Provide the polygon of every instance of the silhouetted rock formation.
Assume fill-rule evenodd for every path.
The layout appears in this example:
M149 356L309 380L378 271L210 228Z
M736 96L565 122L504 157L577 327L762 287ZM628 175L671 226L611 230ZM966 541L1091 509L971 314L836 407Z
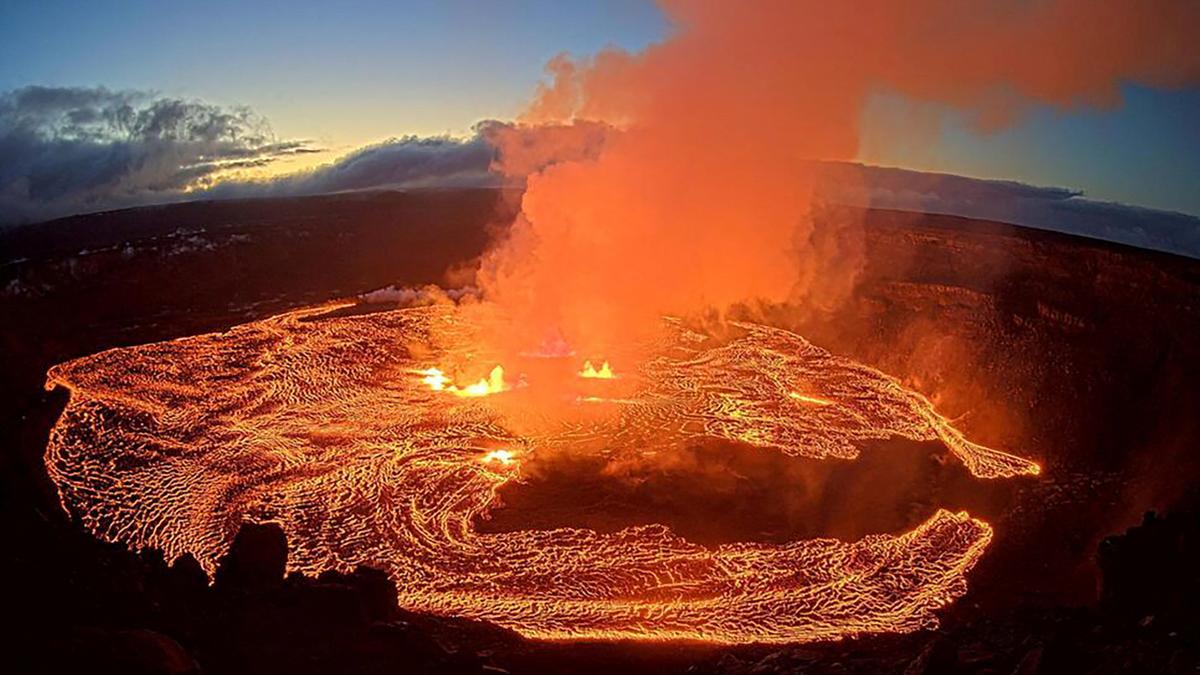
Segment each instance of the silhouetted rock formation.
M72 630L60 650L45 655L45 660L37 665L41 672L125 673L131 675L192 675L201 673L199 665L174 639L155 631L143 629L80 628Z
M1125 534L1108 538L1101 543L1098 560L1103 576L1101 608L1121 618L1148 625L1154 623L1176 625L1193 630L1200 628L1200 613L1196 610L1200 603L1200 513L1182 512L1162 516L1148 511L1140 525L1128 530Z
M367 621L389 621L396 618L398 609L396 604L397 590L396 586L384 572L376 569L360 566L351 575L327 570L317 578L321 584L350 588L359 602L362 613Z
M433 622L453 630L454 620L419 617L398 609L396 587L382 571L361 567L350 573L327 571L315 579L296 573L286 575L287 539L278 524L243 524L226 555L220 559L214 583L205 596L195 599L200 607L210 607L210 620L196 628L196 647L207 666L218 672L291 673L320 672L481 672L486 661L471 650L453 646L464 639L434 640L435 631L419 624ZM178 563L172 573L194 579L194 560ZM492 633L508 640L508 633L490 628ZM191 589L191 581L176 580ZM470 642L487 643L472 636Z
M220 560L218 570L215 576L215 586L219 592L238 590L264 590L279 587L282 583L285 575L288 551L286 537L279 525L246 523L241 526L227 554Z

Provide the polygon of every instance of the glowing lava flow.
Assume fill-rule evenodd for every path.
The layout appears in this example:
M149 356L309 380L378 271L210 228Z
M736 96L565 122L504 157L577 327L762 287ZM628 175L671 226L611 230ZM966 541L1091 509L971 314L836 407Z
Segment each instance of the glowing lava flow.
M510 466L516 462L515 455L512 451L504 449L499 449L486 453L481 460L485 463L498 463L504 466Z
M791 398L802 402L808 404L823 406L832 404L834 402L811 396L801 394L797 392L789 392L788 396Z
M605 361L600 369L596 369L591 361L585 361L584 367L579 374L580 377L588 379L613 379L615 376L609 363Z
M504 378L504 371L502 366L497 365L490 372L488 377L461 388L452 384L446 385L452 381L440 369L433 367L416 372L424 377L420 380L435 391L447 391L461 397L471 397L484 396L501 392L507 389Z
M609 535L575 528L483 534L474 530L473 520L488 513L502 484L518 479L522 461L538 452L600 446L618 452L643 452L714 437L814 458L854 458L858 441L896 436L943 440L977 477L1037 473L1032 462L968 442L921 397L882 373L832 355L785 331L746 323L743 336L718 344L673 322L656 355L620 382L637 384L608 415L519 435L497 405L526 394L533 385L499 396L455 397L449 378L427 365L469 361L481 329L454 308L439 306L352 316L320 316L327 308L295 312L214 334L103 352L51 368L46 385L68 387L71 400L52 433L45 461L65 506L102 539L162 548L170 559L190 551L210 570L243 519L279 522L289 535L289 567L308 573L367 565L388 571L406 608L492 621L534 638L692 639L725 642L792 642L883 631L909 631L937 624L933 611L965 593L965 578L993 536L986 522L941 510L907 534L869 536L855 542L820 539L783 544L739 543L707 548L688 542L661 525L631 527ZM503 387L503 372L484 380L487 393Z

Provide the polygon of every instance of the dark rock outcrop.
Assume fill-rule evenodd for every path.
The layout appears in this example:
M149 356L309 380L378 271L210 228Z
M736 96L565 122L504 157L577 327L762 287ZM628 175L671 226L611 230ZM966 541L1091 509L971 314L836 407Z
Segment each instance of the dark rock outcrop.
M1200 614L1196 611L1200 603L1200 513L1179 512L1163 516L1148 511L1139 526L1130 529L1122 535L1107 538L1101 543L1098 560L1103 576L1101 607L1106 611L1123 619L1148 626L1155 624L1188 624L1194 629L1200 625Z
M252 590L264 590L279 587L283 582L286 569L288 551L286 537L279 525L246 523L242 525L226 555L220 561L214 584L219 591Z

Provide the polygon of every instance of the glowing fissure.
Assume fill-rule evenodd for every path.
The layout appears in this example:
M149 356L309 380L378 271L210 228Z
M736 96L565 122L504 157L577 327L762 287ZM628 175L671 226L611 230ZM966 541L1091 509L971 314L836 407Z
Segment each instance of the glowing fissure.
M451 383L451 379L441 370L435 367L431 367L416 372L422 376L421 381L435 391L445 391L461 397L475 397L499 393L508 389L504 377L504 368L498 364L489 373L488 378L482 378L476 382L460 387Z
M585 362L583 369L580 371L579 376L586 379L613 379L615 376L611 367L608 361L604 361L601 367L597 369L590 360Z
M830 405L834 402L812 396L801 394L797 392L789 392L788 396L803 403L822 406Z
M933 612L966 592L965 577L991 540L991 527L965 514L939 510L917 528L899 535L873 535L854 542L820 539L783 544L743 543L706 547L686 541L660 525L636 526L610 534L575 528L483 534L471 524L494 506L498 488L519 478L522 463L542 452L649 453L706 438L728 439L801 457L852 459L859 441L882 438L940 439L976 476L997 477L1036 473L1033 462L969 442L922 398L882 373L830 354L787 331L743 323L743 336L719 345L672 322L653 356L605 387L628 386L617 406L601 400L579 408L612 414L528 427L503 408L536 390L534 383L496 397L455 397L413 373L434 377L427 364L463 362L478 343L480 328L454 307L429 307L355 316L319 317L326 308L294 312L210 335L107 351L51 368L46 385L68 387L71 400L52 432L45 462L65 506L104 540L161 548L170 559L190 551L211 571L243 519L280 522L289 537L289 568L311 574L365 564L386 570L396 581L401 604L409 609L488 620L535 638L691 639L724 642L792 642L884 631L910 631L937 624ZM831 404L797 404L795 390ZM419 359L407 346L423 344Z
M510 450L504 449L498 449L489 452L484 455L481 460L485 463L497 463L506 466L510 466L516 462L516 453Z

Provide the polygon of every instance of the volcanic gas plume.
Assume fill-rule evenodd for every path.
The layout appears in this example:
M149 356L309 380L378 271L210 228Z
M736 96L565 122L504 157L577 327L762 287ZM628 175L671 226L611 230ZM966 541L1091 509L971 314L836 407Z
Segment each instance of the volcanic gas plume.
M66 506L103 539L161 548L171 557L192 552L210 571L243 519L281 522L292 545L289 567L312 574L364 564L386 570L397 582L403 607L485 619L538 638L686 638L726 642L811 640L876 631L907 631L936 623L932 612L966 591L964 578L993 534L986 522L939 509L913 531L846 542L824 539L783 544L737 543L708 548L686 541L661 525L636 525L608 535L576 528L477 533L473 521L494 507L499 487L520 478L522 463L544 452L639 457L712 438L737 442L752 452L775 452L833 461L853 460L862 441L892 437L941 441L977 476L990 479L1038 472L1036 463L969 442L922 398L882 373L827 353L788 331L739 323L737 338L717 341L668 320L656 340L642 347L641 366L603 378L573 357L530 356L498 374L491 355L479 349L482 333L505 321L490 308L441 305L355 316L320 316L322 309L295 312L215 334L100 353L53 368L47 384L70 390L70 403L53 432L46 462ZM483 380L452 384L454 373L490 372ZM569 393L558 380L564 372L576 380Z
M871 92L890 92L967 111L981 128L997 128L1034 102L1061 107L1116 104L1123 81L1175 87L1200 80L1200 3L1171 0L1042 0L1034 1L880 0L864 2L665 0L662 4L676 27L671 37L636 54L612 48L588 59L556 58L547 66L552 79L541 87L523 117L525 133L498 134L499 169L519 174L550 162L528 178L522 216L508 241L486 259L481 280L489 296L521 318L517 343L561 333L567 341L594 354L654 325L661 313L686 314L751 299L790 300L810 311L837 304L851 291L861 254L856 222L823 231L811 227L813 173L809 160L854 160L858 150L860 114ZM602 145L596 141L597 123L615 128ZM580 126L573 145L563 125Z

